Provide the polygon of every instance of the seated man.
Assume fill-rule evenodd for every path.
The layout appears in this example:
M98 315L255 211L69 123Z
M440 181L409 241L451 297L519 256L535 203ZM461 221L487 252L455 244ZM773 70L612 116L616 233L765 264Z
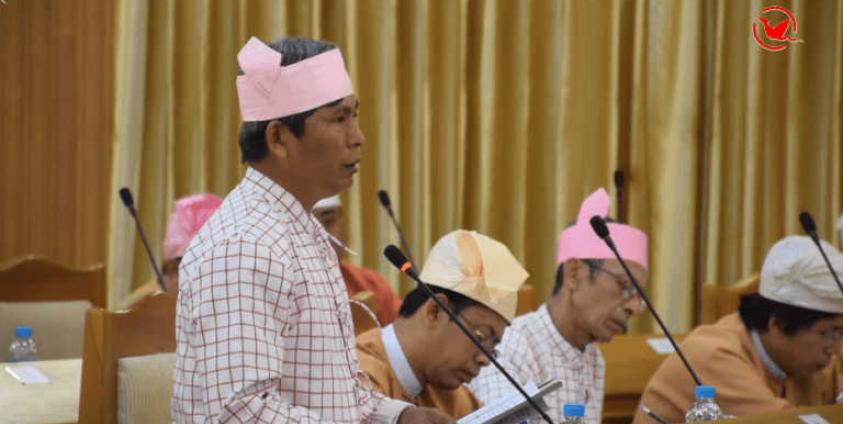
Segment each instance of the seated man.
M724 413L738 416L780 410L801 405L832 404L841 388L839 359L835 357L840 350L840 341L843 336L843 298L826 264L810 238L802 236L790 236L776 243L768 253L761 270L759 293L742 296L738 313L728 315L714 324L699 326L686 337L680 346L703 383L716 388L716 400ZM683 421L685 412L694 402L694 383L676 354L672 354L653 375L640 401L669 422ZM838 275L843 273L843 255L828 243L822 243ZM651 419L639 412L633 423L649 423Z
M340 260L340 268L349 296L362 291L369 291L373 293L377 304L375 313L382 326L394 322L401 301L384 278L374 270L356 266L346 261L342 260L344 239L342 232L343 211L339 196L337 195L317 201L312 209L313 213L322 224L328 233L335 239L332 244Z
M211 193L201 193L177 199L174 203L174 208L168 223L164 243L163 241L161 270L164 282L165 291L173 293L178 292L178 269L183 255L191 240L204 224L222 203L222 199ZM121 309L128 309L144 298L161 290L158 280L154 278L135 290L123 301Z
M643 306L636 290L627 279L622 267L602 240L595 235L589 223L590 217L597 215L605 217L609 209L610 199L605 190L601 188L589 196L582 204L575 224L561 232L557 251L557 274L552 297L536 311L519 317L512 322L498 348L500 361L522 385L530 382L541 384L552 379L561 380L562 387L546 396L545 401L549 406L548 414L555 422L564 422L563 405L567 403L583 403L586 407L586 423L601 423L605 363L595 342L609 342L614 335L626 333L628 319L642 310ZM647 283L647 239L644 233L630 226L610 223L608 227L620 253L641 285ZM492 402L511 390L508 382L497 369L487 366L469 386L483 403Z
M371 330L357 337L357 351L361 368L370 380L375 390L393 398L409 402L419 406L434 407L455 418L464 416L479 407L478 401L464 384L472 379L489 361L421 288L417 287L404 298L398 317L393 324L381 329ZM499 341L508 322L514 317L518 290L528 276L526 272L503 244L476 232L457 230L440 239L429 253L429 257L421 274L421 279L429 284L440 300L455 313L491 354Z

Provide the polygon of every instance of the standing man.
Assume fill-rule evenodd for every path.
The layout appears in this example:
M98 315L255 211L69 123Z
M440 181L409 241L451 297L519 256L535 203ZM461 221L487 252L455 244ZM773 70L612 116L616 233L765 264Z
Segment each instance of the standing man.
M449 418L435 410L419 408L375 394L361 383L347 294L326 232L309 212L318 200L348 189L358 168L364 139L357 122L358 103L340 51L333 44L305 39L283 39L268 46L253 37L237 55L242 74L236 80L243 122L239 139L243 163L248 165L243 181L228 194L220 208L192 240L181 264L177 322L177 355L175 367L172 418L177 423L269 423L308 422L361 423L451 422Z
M582 204L575 224L561 232L557 251L557 273L552 297L536 311L516 318L506 332L498 349L502 361L521 384L530 382L541 384L552 379L561 380L562 387L548 395L545 400L549 406L548 415L557 422L564 422L563 407L564 403L581 403L586 405L586 423L601 423L605 366L603 358L595 343L610 341L613 336L626 333L628 320L644 308L635 287L628 281L621 265L601 239L594 234L589 221L594 214L605 218L609 210L610 200L605 190L601 188L589 196ZM608 223L609 228L618 250L641 285L645 287L647 280L647 237L642 231L627 225ZM510 390L509 384L498 370L487 366L469 386L483 403L492 402Z

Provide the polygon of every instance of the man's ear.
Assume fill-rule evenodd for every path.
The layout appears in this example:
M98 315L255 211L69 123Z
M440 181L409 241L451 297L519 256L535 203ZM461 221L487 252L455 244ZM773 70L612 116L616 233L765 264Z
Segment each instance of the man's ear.
M584 263L575 258L570 258L563 264L563 282L562 289L569 287L573 290L577 289L580 282L579 275L584 264Z
M268 152L273 156L281 159L285 159L289 157L290 151L289 146L296 138L286 125L282 124L279 120L272 120L267 126L264 134Z
M444 315L447 321L447 315L441 309L433 299L428 299L424 305L424 318L426 327L430 328L434 328L439 325ZM449 307L447 296L441 293L438 293L434 295L447 307Z
M777 318L771 315L768 320L768 331L774 334L783 335L785 334L781 323Z

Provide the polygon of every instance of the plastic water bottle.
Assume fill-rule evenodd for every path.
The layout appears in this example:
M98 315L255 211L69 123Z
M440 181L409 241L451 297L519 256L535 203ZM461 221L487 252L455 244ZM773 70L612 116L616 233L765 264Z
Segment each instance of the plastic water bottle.
M11 344L9 350L10 354L8 362L20 362L37 361L37 349L34 341L32 337L32 328L27 326L19 326L15 328L15 339Z
M566 403L563 407L563 414L565 419L562 424L585 424L585 408L584 404L578 403Z
M700 385L695 388L695 394L696 400L690 409L685 413L685 422L694 422L712 420L720 419L722 414L720 407L716 404L714 400L716 393L715 387Z

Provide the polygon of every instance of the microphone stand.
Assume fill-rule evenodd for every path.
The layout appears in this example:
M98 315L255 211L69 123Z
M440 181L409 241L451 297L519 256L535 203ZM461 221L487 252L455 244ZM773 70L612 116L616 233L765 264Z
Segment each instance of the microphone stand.
M823 249L816 231L816 226L811 215L807 212L802 212L798 217L803 228L810 237L819 250L839 289L843 294L843 286L826 253Z
M606 244L620 263L623 269L649 310L668 339L697 386L702 385L701 381L696 373L693 369L674 339L659 315L653 307L649 299L629 269L626 263L619 253L614 243L609 234L608 227L602 217L595 215L590 220L591 225L595 232Z
M127 187L123 187L119 191L120 198L135 222L136 228L141 238L141 240L151 264L158 283L162 291L166 291L163 276L155 260L142 227L136 213L134 206L134 201L131 192Z

